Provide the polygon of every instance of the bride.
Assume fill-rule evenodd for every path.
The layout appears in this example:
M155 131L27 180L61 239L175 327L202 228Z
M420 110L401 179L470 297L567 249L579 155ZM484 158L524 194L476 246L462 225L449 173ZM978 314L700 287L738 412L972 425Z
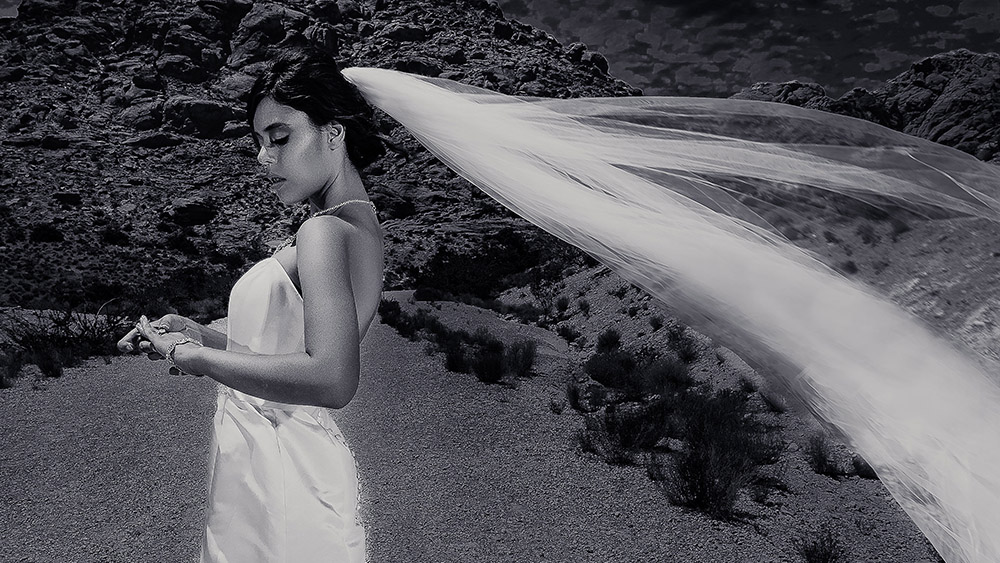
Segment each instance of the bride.
M268 185L286 206L308 201L314 212L288 244L252 267L234 284L229 301L228 334L223 334L176 314L151 321L143 317L119 343L121 351L145 350L154 359L166 359L178 372L210 377L220 383L210 463L209 510L202 551L202 562L364 561L365 539L358 509L360 488L352 453L327 409L345 407L353 398L359 385L360 343L373 319L382 293L383 245L381 228L358 171L382 152L382 144L370 129L371 109L330 59L299 50L279 56L253 86L247 111Z

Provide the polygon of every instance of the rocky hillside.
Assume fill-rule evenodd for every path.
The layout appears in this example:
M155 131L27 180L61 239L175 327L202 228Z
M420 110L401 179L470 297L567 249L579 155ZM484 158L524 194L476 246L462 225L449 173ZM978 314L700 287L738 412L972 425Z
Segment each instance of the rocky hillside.
M564 46L545 33L506 18L494 5L478 0L447 2L419 1L290 0L270 3L241 0L72 2L57 0L25 1L18 18L0 21L0 80L7 95L0 98L0 250L5 267L0 275L0 304L35 307L96 305L122 295L142 302L145 312L172 307L201 318L223 315L229 286L251 262L265 255L305 217L305 208L282 208L262 183L245 121L243 99L253 78L274 47L307 42L327 50L345 65L377 66L454 79L511 94L564 97L633 95L639 92L607 74L607 60L579 44ZM447 283L441 272L464 290L488 296L504 285L539 279L580 258L523 223L439 164L387 117L379 126L410 153L405 157L390 153L364 171L388 235L388 288ZM997 156L998 58L958 51L916 63L911 70L875 92L856 90L838 100L829 99L819 86L794 83L755 85L738 96L782 101L860 116L955 146L986 159ZM484 267L495 273L486 285L478 274Z
M0 80L6 94L0 101L2 140L0 147L0 250L5 265L0 280L0 305L46 306L96 304L124 295L206 316L223 315L228 288L249 263L266 254L274 240L284 238L305 215L305 208L282 208L262 182L245 122L244 98L256 73L273 48L300 43L317 44L347 66L377 66L454 79L508 93L557 97L630 95L634 89L607 75L607 63L599 54L561 45L547 34L510 20L486 1L357 3L350 0L255 2L242 0L77 2L36 0L23 3L18 19L0 20ZM441 249L458 255L487 241L493 250L530 245L537 234L447 170L385 118L380 127L410 152L406 158L391 153L364 171L389 236L389 287L408 283Z

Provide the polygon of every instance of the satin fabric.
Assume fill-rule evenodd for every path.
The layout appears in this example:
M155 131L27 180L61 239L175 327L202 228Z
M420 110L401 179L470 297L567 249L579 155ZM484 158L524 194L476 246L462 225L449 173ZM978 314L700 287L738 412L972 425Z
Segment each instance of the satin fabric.
M209 510L201 557L203 563L308 562L355 563L365 561L365 535L359 512L360 484L352 451L327 409L267 401L220 385L209 469ZM253 265L233 287L229 301L228 350L258 354L280 354L304 351L303 301L282 266L272 257Z

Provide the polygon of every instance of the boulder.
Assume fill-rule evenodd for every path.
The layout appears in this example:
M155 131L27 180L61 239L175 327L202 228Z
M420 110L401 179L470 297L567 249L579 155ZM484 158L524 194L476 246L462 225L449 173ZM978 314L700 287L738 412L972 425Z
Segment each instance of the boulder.
M242 118L242 113L223 103L211 100L180 95L172 97L164 104L163 113L164 122L175 130L183 134L189 134L202 138L213 138L220 135L227 121Z
M184 82L193 83L201 82L208 78L208 74L205 69L196 64L191 58L185 55L175 54L164 54L157 59L156 67L162 75L175 78Z
M148 130L157 128L161 125L163 114L162 110L163 106L162 102L156 101L147 101L132 106L119 113L118 120L121 124L132 127L137 130Z
M238 69L250 63L264 60L267 56L267 48L287 42L296 36L300 36L309 24L309 19L306 14L274 3L265 2L255 4L242 19L231 41L231 52L226 65Z

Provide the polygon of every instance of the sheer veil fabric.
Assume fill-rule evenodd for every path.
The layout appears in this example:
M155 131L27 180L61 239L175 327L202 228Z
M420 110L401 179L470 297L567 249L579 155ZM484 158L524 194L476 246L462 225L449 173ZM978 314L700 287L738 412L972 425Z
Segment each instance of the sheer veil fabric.
M652 97L561 100L511 97L449 81L378 69L353 68L343 71L369 102L394 118L448 166L525 219L589 253L678 312L694 326L741 352L768 376L791 388L821 419L837 428L852 447L870 462L887 488L948 562L1000 562L1000 388L981 367L980 359L932 333L910 314L838 274L776 232L741 193L756 185L789 200L831 197L873 200L923 213L964 214L998 220L1000 171L963 153L859 120L780 104L736 100Z

